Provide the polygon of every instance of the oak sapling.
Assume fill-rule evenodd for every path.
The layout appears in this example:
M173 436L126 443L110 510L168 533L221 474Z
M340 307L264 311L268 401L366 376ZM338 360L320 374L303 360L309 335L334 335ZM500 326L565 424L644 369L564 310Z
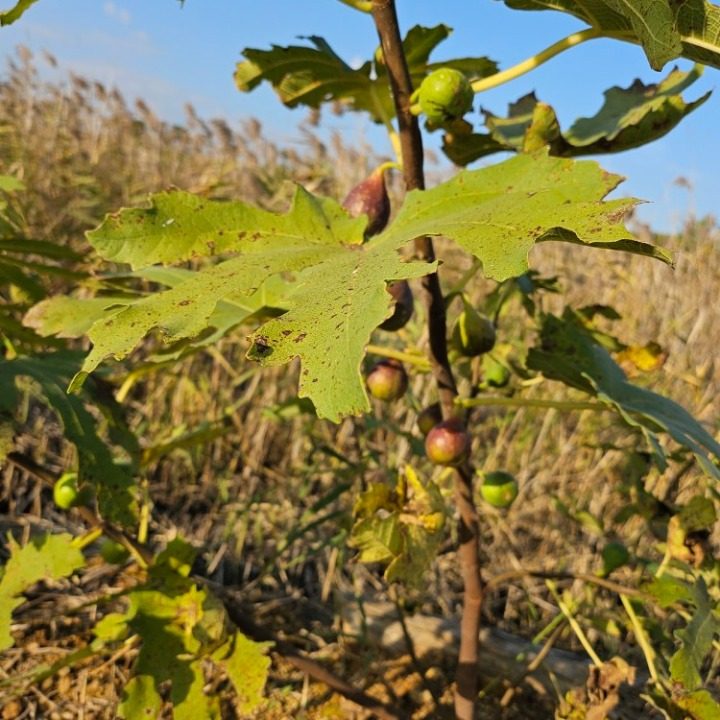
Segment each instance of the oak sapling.
M406 280L390 282L387 286L387 290L395 300L395 306L393 314L378 327L387 331L396 331L405 326L412 316L414 308L414 299L412 291Z
M423 435L427 436L434 427L442 421L442 411L439 403L433 403L425 408L418 414L417 421L418 427Z
M494 507L502 509L507 508L513 503L517 496L519 490L517 481L513 475L505 471L484 472L483 481L480 487L481 495L485 502Z
M450 466L457 466L467 459L470 450L471 438L462 421L456 418L452 418L435 425L426 436L425 443L426 453L431 462L437 465Z
M354 218L365 214L368 218L368 224L365 231L366 239L381 232L386 226L390 216L390 202L385 183L384 174L389 165L383 164L378 167L365 179L352 188L342 203L342 207Z
M453 344L460 353L468 357L474 357L489 352L494 347L496 340L496 334L493 322L486 316L476 311L468 301L463 299L464 307L453 328L452 339Z
M424 78L419 88L417 96L420 108L431 124L442 124L460 118L472 109L474 94L470 83L464 73L452 68L441 68L432 72Z
M398 360L388 359L377 363L367 375L366 382L368 389L373 397L388 402L396 400L403 396L407 390L408 384L408 377L403 365Z

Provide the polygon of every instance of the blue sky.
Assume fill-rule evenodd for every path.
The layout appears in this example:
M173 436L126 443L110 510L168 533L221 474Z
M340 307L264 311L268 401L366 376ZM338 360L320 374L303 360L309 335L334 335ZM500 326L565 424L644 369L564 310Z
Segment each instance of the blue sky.
M264 0L187 0L182 8L176 0L39 0L17 24L0 30L0 53L10 57L19 43L35 51L47 50L56 56L62 67L119 87L129 98L142 97L165 120L182 121L184 102L192 101L201 117L222 116L232 123L256 115L275 139L287 144L299 141L295 128L305 111L289 111L277 102L271 89L265 86L251 94L240 94L234 87L231 74L243 48L298 43L297 35L323 35L349 63L370 57L378 42L370 19L335 0ZM720 184L716 177L720 160L719 122L720 92L662 139L641 149L599 158L603 167L628 177L620 191L651 201L638 214L659 230L672 231L679 228L688 211L720 216ZM496 0L398 0L398 10L404 30L415 24L433 25L443 22L455 31L432 58L485 54L507 68L584 25L562 13L533 13L512 11ZM628 86L636 76L647 82L656 82L672 68L669 64L661 74L650 69L639 47L606 40L595 40L567 52L520 79L477 96L476 104L501 115L509 102L532 90L555 107L563 127L567 127L579 116L595 114L602 102L602 91L613 85ZM364 118L347 118L327 122L339 127L350 141L361 136L368 138L382 151L388 150L383 135ZM720 72L710 68L686 95L690 100L717 86ZM692 190L678 187L674 181L681 176L690 181ZM11 6L11 0L0 0L0 10ZM439 133L428 141L430 147L438 145ZM678 62L684 70L691 66L687 61Z

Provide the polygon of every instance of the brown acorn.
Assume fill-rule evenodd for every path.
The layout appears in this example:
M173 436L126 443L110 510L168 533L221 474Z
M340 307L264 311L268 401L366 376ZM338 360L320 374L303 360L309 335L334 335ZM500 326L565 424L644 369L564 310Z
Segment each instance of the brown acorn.
M365 231L366 238L380 233L387 224L390 214L390 203L384 179L384 175L387 164L378 167L364 180L355 186L348 194L341 205L353 217L358 217L363 214L368 216L368 224Z
M395 306L393 314L380 325L379 328L387 331L396 331L405 326L412 316L414 307L414 297L407 280L389 282L386 289L395 300Z
M368 389L373 397L388 402L396 400L404 395L408 387L408 376L401 362L393 359L387 359L379 362L373 367L367 376L366 381Z
M454 418L438 424L429 432L425 440L426 453L431 462L437 465L454 466L461 464L467 457L470 450L471 438L464 425L459 419Z

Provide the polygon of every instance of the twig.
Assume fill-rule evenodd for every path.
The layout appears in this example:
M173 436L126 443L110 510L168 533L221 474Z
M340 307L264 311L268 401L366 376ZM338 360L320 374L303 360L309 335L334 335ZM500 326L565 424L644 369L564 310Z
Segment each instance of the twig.
M565 401L536 398L490 396L477 396L473 398L456 399L456 404L462 407L470 408L479 406L484 407L509 407L551 409L574 411L590 410L597 411L609 411L613 409L603 403L583 401Z
M635 635L646 660L646 663L651 677L655 683L659 683L659 678L655 663L656 654L635 612L629 599L625 594L621 594L620 598L625 609L630 619Z
M567 620L570 626L581 644L595 665L600 669L603 665L602 659L600 659L579 623L573 615L571 610L565 603L559 595L554 584L550 580L546 580L546 584L554 598L560 610Z
M396 359L407 364L414 365L417 370L422 372L426 372L430 370L430 364L427 358L423 355L407 352L400 351L385 347L372 344L366 345L366 352L370 354Z
M486 592L513 580L525 577L533 577L541 579L560 580L578 580L599 586L619 594L646 599L651 599L650 595L634 588L630 588L620 584L591 574L525 569L517 569L492 577L486 581Z

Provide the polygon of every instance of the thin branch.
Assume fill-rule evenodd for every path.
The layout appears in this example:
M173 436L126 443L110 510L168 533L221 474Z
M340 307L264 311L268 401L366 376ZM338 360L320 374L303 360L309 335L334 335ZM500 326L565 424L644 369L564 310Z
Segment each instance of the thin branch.
M416 354L395 350L391 348L371 344L366 346L366 352L370 354L396 359L410 365L413 365L418 371L427 372L431 370L430 364L427 358L423 355Z
M655 662L656 654L638 617L633 608L631 603L626 594L620 594L621 602L629 617L637 640L645 657L649 672L654 682L659 683L659 678Z
M490 591L514 580L526 577L555 580L578 580L604 588L618 594L646 599L651 599L650 595L634 588L630 588L615 582L591 574L525 569L517 569L492 577L486 581L486 590Z
M462 573L464 589L460 644L456 679L455 712L457 720L474 720L477 693L480 616L483 594L479 552L479 525L472 484L474 471L467 465L455 471L454 488L459 517L458 528L458 560ZM402 157L403 171L407 190L425 189L423 145L417 117L411 111L413 88L403 47L394 0L373 0L372 13L378 31L395 105ZM458 415L458 409L455 404L457 389L448 358L447 345L446 308L437 273L433 272L422 279L423 297L427 316L431 364L444 420ZM429 236L415 239L415 256L428 262L436 260L433 244Z
M471 398L456 398L456 404L464 408L479 407L511 407L524 408L553 409L569 411L580 411L584 410L601 411L611 411L612 409L603 403L583 401L562 401L545 399L514 397L488 396L478 396Z
M550 580L546 580L546 585L553 596L558 607L567 620L569 624L576 636L588 655L596 666L600 669L603 665L602 661L595 651L587 636L570 609L558 594L555 585Z

